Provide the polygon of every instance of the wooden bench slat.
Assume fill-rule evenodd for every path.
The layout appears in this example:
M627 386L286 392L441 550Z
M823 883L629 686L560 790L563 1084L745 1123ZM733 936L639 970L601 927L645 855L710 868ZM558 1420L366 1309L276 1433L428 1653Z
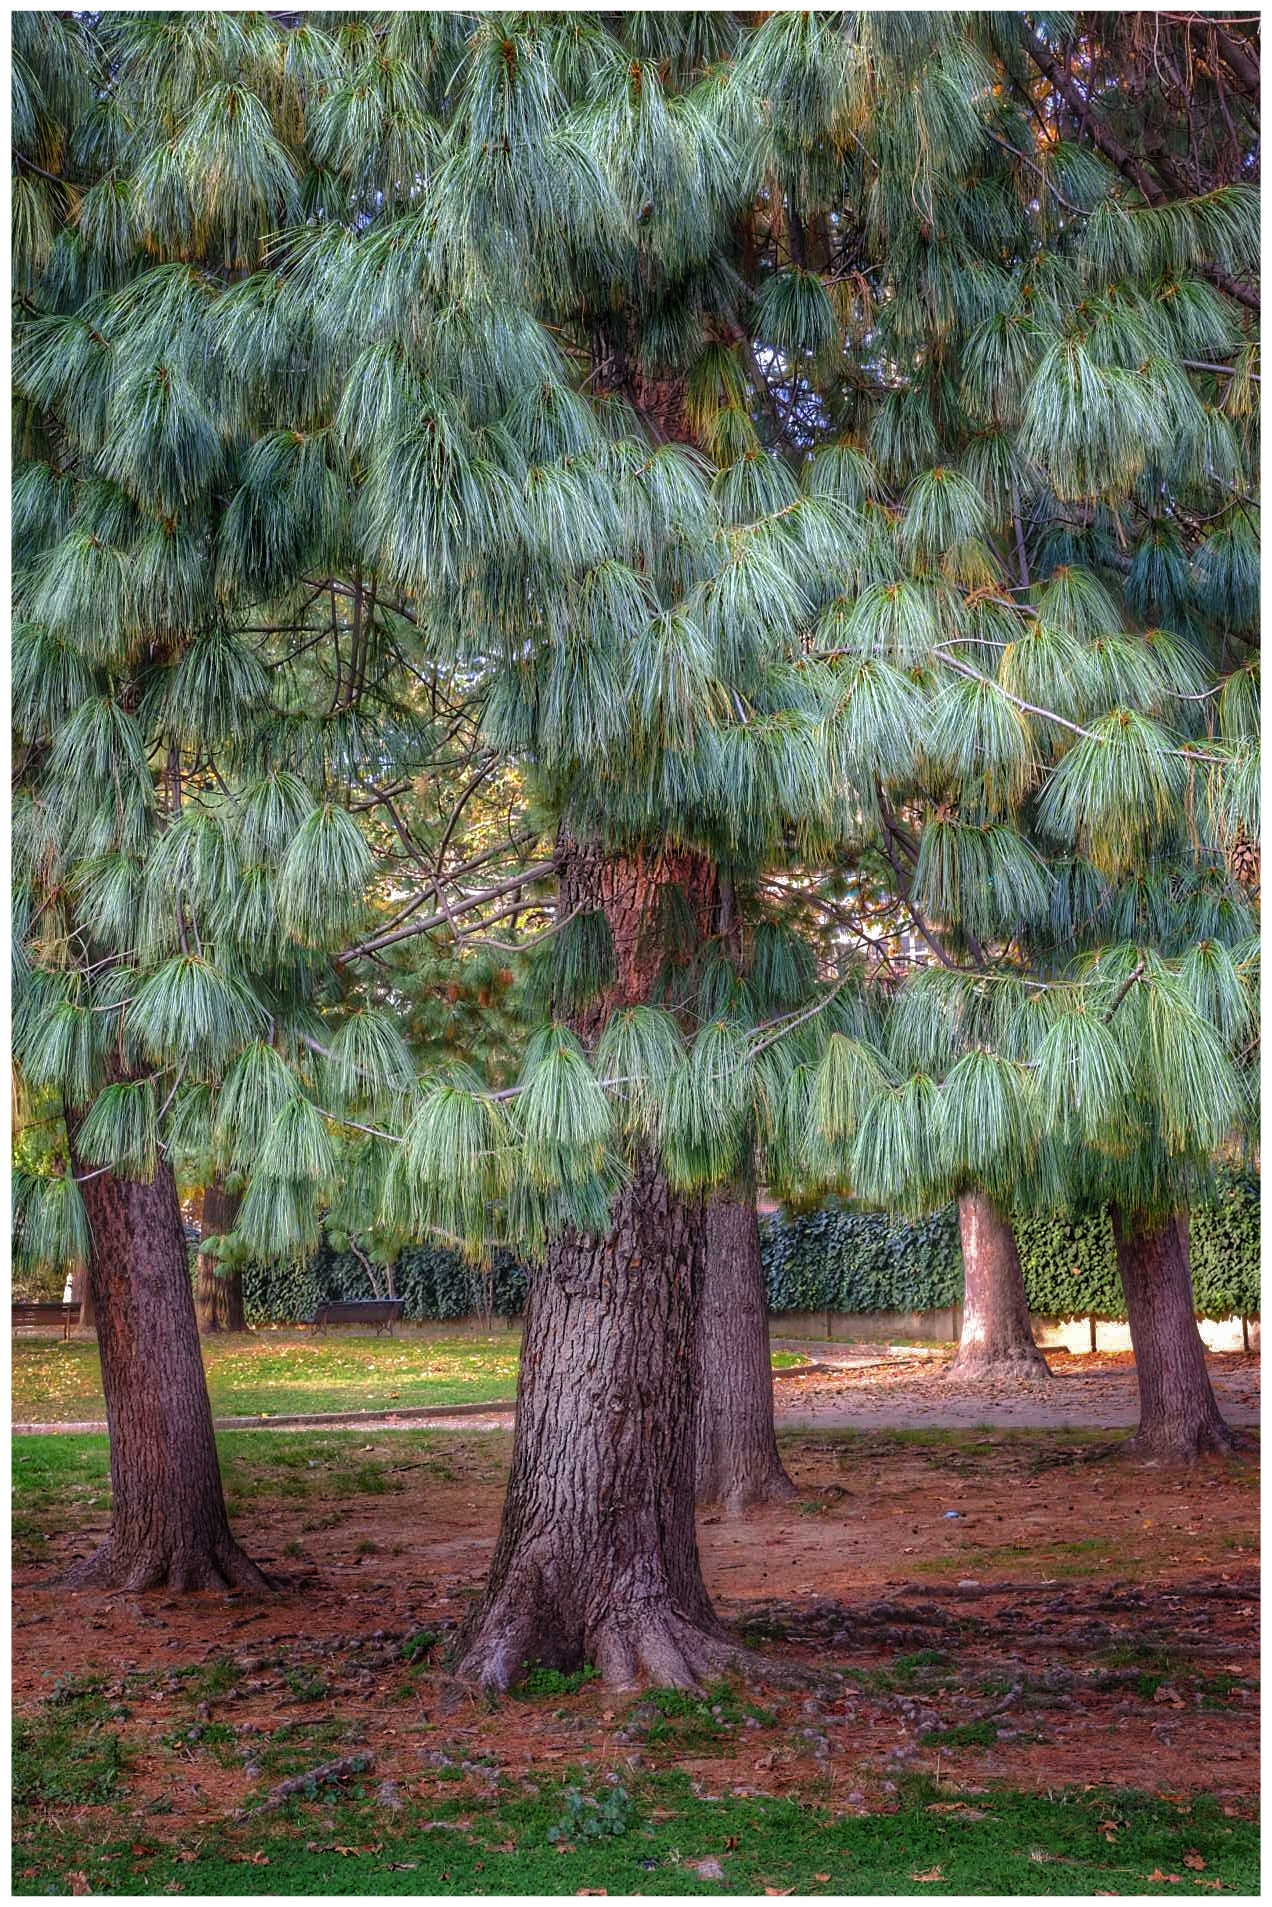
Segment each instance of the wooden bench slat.
M12 1328L42 1324L61 1324L64 1335L68 1339L71 1321L79 1309L78 1305L36 1301L32 1302L16 1302L12 1304Z
M404 1309L404 1300L400 1299L328 1301L317 1307L312 1321L315 1329L325 1329L329 1324L366 1322L374 1323L378 1330L392 1327L393 1323L401 1319Z

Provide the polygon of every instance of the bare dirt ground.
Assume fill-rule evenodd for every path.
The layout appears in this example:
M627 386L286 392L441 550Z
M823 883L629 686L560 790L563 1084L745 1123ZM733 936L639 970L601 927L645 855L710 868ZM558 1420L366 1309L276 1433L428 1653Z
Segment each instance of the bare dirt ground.
M778 1380L775 1396L781 1422L789 1427L848 1428L972 1428L989 1423L1020 1428L1135 1427L1139 1413L1134 1358L1130 1351L1080 1354L1057 1348L1046 1352L1053 1378L1039 1382L970 1383L944 1377L946 1358L931 1351L871 1357L874 1347L843 1347L847 1355L837 1358L838 1346L792 1344L826 1366L805 1377L797 1375ZM1260 1362L1258 1353L1208 1353L1206 1362L1222 1413L1233 1424L1249 1426L1259 1422Z
M401 1432L368 1433L366 1448L393 1473L393 1493L326 1500L258 1499L236 1516L236 1534L283 1585L276 1599L54 1592L50 1571L91 1547L104 1521L53 1538L41 1570L14 1568L13 1705L19 1716L37 1711L61 1677L102 1677L128 1710L119 1730L131 1756L128 1805L145 1840L185 1845L276 1775L367 1747L377 1779L419 1796L483 1795L497 1774L521 1780L565 1762L686 1769L701 1793L808 1794L838 1810L875 1806L905 1771L935 1772L971 1792L982 1781L1041 1788L1104 1783L1178 1797L1206 1790L1244 1814L1256 1792L1258 1765L1258 1480L1251 1462L1202 1465L1188 1475L1131 1468L1099 1457L1108 1439L1023 1431L931 1435L788 1433L782 1441L799 1500L734 1520L705 1514L699 1531L707 1581L722 1614L755 1647L843 1677L810 1694L764 1689L770 1719L722 1721L704 1740L660 1737L638 1699L588 1684L568 1697L488 1706L445 1674L445 1648L490 1565L511 1439L452 1426L424 1462L402 1463ZM74 1810L74 1833L90 1839L99 1811L91 1807ZM896 1415L915 1421L897 1386Z

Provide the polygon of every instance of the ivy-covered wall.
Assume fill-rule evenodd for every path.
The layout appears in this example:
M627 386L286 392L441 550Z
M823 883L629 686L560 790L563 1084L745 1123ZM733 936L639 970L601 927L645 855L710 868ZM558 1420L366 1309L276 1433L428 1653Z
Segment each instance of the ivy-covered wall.
M963 1270L956 1208L952 1206L918 1224L892 1223L885 1217L832 1202L807 1215L773 1217L764 1225L764 1254L771 1311L903 1312L942 1309L962 1302ZM1126 1314L1107 1211L1066 1220L1032 1214L1016 1214L1013 1221L1031 1314L1039 1317L1123 1320ZM1190 1216L1190 1252L1196 1308L1199 1316L1260 1315L1260 1220L1258 1180L1241 1174L1224 1184L1213 1202L1195 1205Z
M770 1217L762 1222L762 1244L770 1312L902 1312L947 1309L962 1300L963 1270L956 1210L952 1206L924 1221L907 1225L833 1201L811 1213ZM1124 1319L1125 1311L1107 1213L1064 1221L1021 1214L1014 1221L1031 1312L1038 1317ZM1238 1175L1223 1187L1215 1201L1192 1208L1190 1238L1194 1293L1199 1316L1259 1316L1260 1222L1258 1180ZM484 1277L447 1249L423 1244L405 1249L394 1270L394 1284L408 1320L455 1319L488 1310L498 1317L517 1316L525 1303L526 1273L508 1254L500 1255ZM244 1271L245 1308L250 1323L310 1318L323 1300L372 1295L366 1274L355 1256L325 1247L305 1265L251 1264Z
M457 1254L442 1247L423 1244L405 1248L393 1268L394 1293L405 1301L404 1317L409 1320L452 1320L488 1311L497 1317L518 1316L525 1300L526 1272L507 1254L498 1254L487 1273L476 1272ZM330 1300L373 1296L365 1269L351 1252L336 1253L327 1242L307 1263L253 1262L245 1266L243 1276L245 1314L249 1323L290 1321L311 1318L318 1304Z

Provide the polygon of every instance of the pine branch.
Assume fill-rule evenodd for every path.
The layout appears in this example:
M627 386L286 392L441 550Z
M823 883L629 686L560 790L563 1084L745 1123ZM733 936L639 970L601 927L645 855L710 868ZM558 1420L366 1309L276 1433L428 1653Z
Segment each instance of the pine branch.
M1039 40L1026 19L1019 22L1019 37L1025 52L1089 133L1093 142L1128 181L1134 185L1148 205L1159 206L1169 203L1169 194L1144 163L1120 139L1104 119L1093 108L1088 92L1066 71ZM1202 267L1205 276L1219 288L1257 314L1261 310L1260 294L1209 262ZM1184 198L1194 194L1159 152L1158 166Z
M466 897L452 908L446 908L422 921L373 938L341 952L332 958L337 970L353 959L363 957L445 925L454 916L459 916L506 894L547 878L557 870L556 858L539 864L509 879L477 894Z

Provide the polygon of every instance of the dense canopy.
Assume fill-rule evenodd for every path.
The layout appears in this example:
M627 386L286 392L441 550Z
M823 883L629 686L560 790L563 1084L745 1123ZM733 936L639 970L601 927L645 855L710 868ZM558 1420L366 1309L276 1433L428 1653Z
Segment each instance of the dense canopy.
M161 1154L246 1178L238 1231L257 1250L303 1249L342 1199L377 1213L385 1238L429 1229L478 1249L509 1233L537 1245L570 1214L596 1224L636 1153L652 1144L683 1186L728 1177L752 1138L773 1180L843 1186L892 1208L929 1204L968 1182L1166 1207L1254 1115L1256 924L1247 878L1258 827L1258 195L1240 36L1218 24L1210 67L1235 107L1190 121L1189 150L1141 152L1105 62L1121 28L1100 16L905 14L642 15L208 14L15 17L15 1020L22 1090L55 1121L65 1107L86 1169L147 1177ZM543 995L556 1019L528 1041L515 1088L457 1068L425 1075L360 948L450 927L479 892L484 922L521 910L558 859L557 830L632 851L693 850L737 884L744 952L700 947L690 973L583 1039L565 1021L613 972L605 913L558 910ZM921 938L934 964L898 988L856 912L819 980L780 897L834 870ZM83 1212L57 1149L19 1183L19 1244L36 1261L83 1252ZM446 819L473 772L511 774L512 822L455 854ZM669 951L691 928L668 901L657 929Z

